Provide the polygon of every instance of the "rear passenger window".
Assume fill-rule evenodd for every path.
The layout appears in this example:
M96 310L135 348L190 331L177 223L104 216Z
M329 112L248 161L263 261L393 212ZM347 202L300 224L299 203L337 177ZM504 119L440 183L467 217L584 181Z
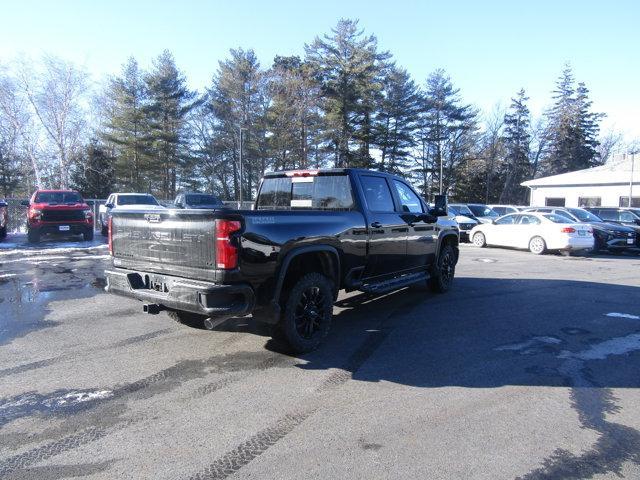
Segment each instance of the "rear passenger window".
M501 217L500 219L499 219L495 221L495 224L500 225L508 225L515 224L518 216L513 214L512 214Z
M601 210L598 216L604 220L608 220L617 221L618 219L618 215L616 211L610 210Z
M370 176L362 176L361 178L365 197L368 207L371 211L384 212L394 212L395 210L392 196L387 183L384 177Z
M619 212L619 221L629 223L635 223L635 219L632 213L621 211L623 212Z
M519 223L525 225L532 225L530 224L536 225L541 223L539 219L536 217L532 215L522 215Z

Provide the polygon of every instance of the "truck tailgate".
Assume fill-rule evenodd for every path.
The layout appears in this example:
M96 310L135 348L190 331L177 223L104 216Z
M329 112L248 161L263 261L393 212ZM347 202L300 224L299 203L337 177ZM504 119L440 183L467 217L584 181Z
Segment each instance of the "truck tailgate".
M126 211L118 212L116 208L113 212L112 238L113 254L115 259L142 261L146 264L156 264L164 270L167 266L176 265L198 269L215 268L215 219L221 217L221 212L211 211L176 210L158 211Z

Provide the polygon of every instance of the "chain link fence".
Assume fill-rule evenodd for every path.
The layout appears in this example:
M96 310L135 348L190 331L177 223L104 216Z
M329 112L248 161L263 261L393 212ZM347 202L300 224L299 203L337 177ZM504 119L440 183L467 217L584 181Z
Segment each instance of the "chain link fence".
M21 202L28 199L7 198L8 214L8 231L13 233L26 232L27 227L26 220L28 207L21 205ZM100 231L99 206L106 204L106 199L85 199L85 202L89 205L93 212L94 216L94 230ZM174 205L172 200L157 200L161 205L170 208ZM230 208L236 209L239 203L235 201L224 201L223 203ZM250 210L253 206L253 201L244 201L242 204L242 209Z

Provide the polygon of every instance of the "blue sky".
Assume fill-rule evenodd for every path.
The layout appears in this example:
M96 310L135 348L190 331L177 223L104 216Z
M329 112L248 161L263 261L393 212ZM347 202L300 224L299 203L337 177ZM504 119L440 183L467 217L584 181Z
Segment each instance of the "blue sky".
M597 110L609 114L603 128L614 127L624 132L629 140L640 138L638 81L640 77L640 2L629 0L606 1L540 0L526 2L508 1L333 1L224 1L185 0L177 2L143 0L39 1L22 0L3 3L3 27L0 31L0 61L6 61L21 53L34 56L49 52L85 65L97 80L118 71L128 56L134 55L144 67L165 48L171 49L193 88L203 89L230 48L253 48L264 66L268 66L275 55L303 54L303 46L317 36L328 32L339 18L358 18L365 31L378 37L380 47L387 50L421 83L436 67L447 70L466 101L488 111L498 102L508 106L510 97L522 86L528 91L532 113L539 113L549 102L554 83L565 62L570 62L578 80L586 82Z

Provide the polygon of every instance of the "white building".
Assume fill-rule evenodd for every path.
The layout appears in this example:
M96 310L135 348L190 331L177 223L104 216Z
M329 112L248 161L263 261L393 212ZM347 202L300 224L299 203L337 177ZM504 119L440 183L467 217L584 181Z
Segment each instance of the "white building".
M632 200L632 206L640 207L640 155L616 155L603 166L557 175L539 178L523 182L522 185L530 188L530 206L564 206L568 207L591 206L629 206L628 200L631 192Z

